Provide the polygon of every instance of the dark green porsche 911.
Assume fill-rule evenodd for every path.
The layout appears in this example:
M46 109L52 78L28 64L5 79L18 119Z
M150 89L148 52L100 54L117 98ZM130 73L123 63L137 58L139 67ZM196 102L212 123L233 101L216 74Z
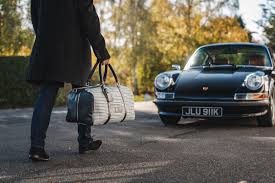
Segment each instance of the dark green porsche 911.
M187 63L183 70L179 65L173 65L176 70L160 73L155 80L155 90L156 100L154 101L158 108L160 117L164 124L177 124L181 118L234 118L253 117L257 118L259 126L264 126L271 127L275 125L275 117L274 112L275 108L274 101L275 94L274 85L275 72L274 63L274 59L269 48L263 45L250 43L226 43L222 44L214 44L203 46L197 49Z

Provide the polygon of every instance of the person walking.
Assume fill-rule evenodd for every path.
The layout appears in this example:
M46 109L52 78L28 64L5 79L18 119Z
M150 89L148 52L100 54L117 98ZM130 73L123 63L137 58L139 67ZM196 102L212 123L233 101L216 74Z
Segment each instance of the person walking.
M46 134L49 124L52 111L59 88L64 87L64 83L71 83L73 88L85 86L91 67L91 46L98 61L105 65L109 64L110 56L106 47L105 40L101 33L99 18L92 0L31 0L31 17L34 30L36 37L31 56L29 65L26 73L26 80L31 83L40 87L40 92L35 105L31 125L31 147L29 153L29 158L34 161L49 161L49 156L45 151L45 144ZM93 140L91 136L91 126L83 125L78 124L78 132L79 152L80 154L99 149L102 143L102 140Z

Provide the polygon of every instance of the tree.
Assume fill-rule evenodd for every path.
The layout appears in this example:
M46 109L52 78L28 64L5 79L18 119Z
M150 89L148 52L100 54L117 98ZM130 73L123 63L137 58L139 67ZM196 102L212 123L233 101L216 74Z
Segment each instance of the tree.
M249 33L241 26L238 18L233 16L224 15L219 11L224 8L233 9L237 8L236 1L219 1L187 0L176 1L176 3L171 3L171 1L165 0L155 0L152 7L153 16L157 24L158 35L156 41L156 43L164 55L163 62L170 63L176 63L183 64L182 61L187 59L194 50L196 48L204 44L219 42L242 41L249 41L247 34ZM213 11L217 9L218 11Z
M9 55L24 54L24 50L25 51L27 55L29 53L33 38L33 36L30 29L22 27L22 19L20 6L19 6L21 2L20 0L0 0L0 55Z
M114 39L112 43L113 52L113 57L115 57L117 62L119 62L118 65L124 65L124 67L117 68L121 75L127 83L132 85L134 89L134 94L139 94L139 73L139 69L148 57L148 55L151 51L153 49L153 45L150 45L150 37L153 32L153 23L151 22L150 13L147 4L150 1L146 0L120 0L112 2L113 9L111 18L114 29L109 32L109 36ZM127 78L129 79L127 82Z
M269 42L269 46L274 50L275 50L275 0L266 0L266 3L262 5L263 11L263 18L261 22L260 21L260 25L262 25L264 29L265 35Z
M110 22L107 21L111 28L107 32L107 39L111 48L112 59L122 81L127 84L133 86L135 94L149 92L153 92L153 82L154 78L159 72L167 70L172 63L184 64L184 62L197 47L204 44L216 42L241 41L249 41L248 33L244 28L240 18L236 16L238 7L238 0L218 0L216 1L208 0L116 0L107 0L101 3L105 3L104 8L108 9L106 14L111 10L111 17ZM228 14L223 14L223 9L227 9Z
M221 18L216 18L209 20L209 22L204 28L205 32L205 37L204 39L205 43L212 43L231 42L245 42L249 41L250 37L249 36L248 31L243 28L242 29L241 23L240 23L238 18L234 17L219 17Z

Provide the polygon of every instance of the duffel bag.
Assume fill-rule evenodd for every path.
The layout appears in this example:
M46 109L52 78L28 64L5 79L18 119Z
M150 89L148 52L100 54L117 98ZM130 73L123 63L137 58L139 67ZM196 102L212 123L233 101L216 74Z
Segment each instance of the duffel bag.
M67 104L68 110L66 118L66 121L76 123L88 125L103 125L109 123L114 123L128 121L135 119L134 100L133 92L128 87L120 85L116 74L113 68L110 64L105 66L105 70L104 77L102 75L102 64L97 62L93 68L89 76L89 81L95 73L97 66L99 66L99 73L100 83L94 86L88 85L84 87L80 88L76 88L71 90L68 95L68 99ZM114 86L105 85L107 74L109 68L112 74L115 79L116 83Z

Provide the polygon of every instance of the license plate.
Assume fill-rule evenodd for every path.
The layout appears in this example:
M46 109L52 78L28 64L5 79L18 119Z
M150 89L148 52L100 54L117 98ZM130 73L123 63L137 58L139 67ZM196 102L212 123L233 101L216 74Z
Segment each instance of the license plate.
M221 107L182 107L182 116L187 117L222 117L223 115L223 108Z

